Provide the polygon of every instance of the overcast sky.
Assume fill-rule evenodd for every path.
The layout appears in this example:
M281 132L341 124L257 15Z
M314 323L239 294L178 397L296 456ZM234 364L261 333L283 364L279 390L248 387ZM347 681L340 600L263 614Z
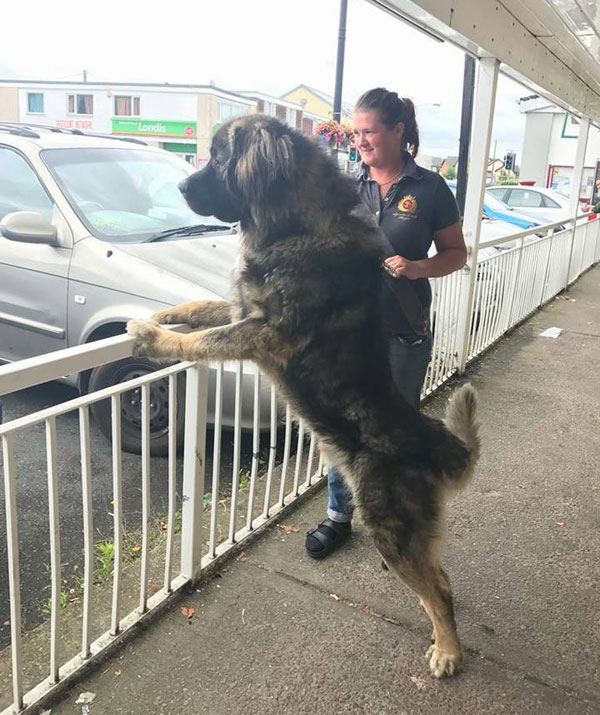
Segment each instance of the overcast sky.
M86 68L89 81L131 81L205 84L211 80L224 89L252 89L277 96L302 83L333 95L340 0L304 0L300 3L283 0L202 0L171 5L160 2L129 3L115 0L81 4L50 3L45 0L30 0L19 3L3 3L0 51L0 78L78 80ZM343 96L345 102L353 103L364 90L381 85L413 99L417 106L422 152L442 156L458 153L458 143L464 55L450 44L436 42L363 0L349 0ZM517 106L517 98L529 92L503 76L500 78L491 151L497 141L497 157L512 149L520 154L525 120Z

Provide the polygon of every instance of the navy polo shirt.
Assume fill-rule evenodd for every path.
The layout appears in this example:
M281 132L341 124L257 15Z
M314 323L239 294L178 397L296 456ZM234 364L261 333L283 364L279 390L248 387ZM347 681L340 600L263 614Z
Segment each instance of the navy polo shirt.
M358 178L358 188L362 199L377 221L381 229L397 254L409 260L419 260L427 258L435 232L454 224L460 220L459 210L453 194L442 176L418 166L410 154L405 153L404 173L388 190L383 199L380 196L378 183L369 177L368 168L364 164ZM382 307L384 323L389 334L415 338L415 332L398 303L397 296L388 288L382 293ZM422 325L428 326L431 300L431 287L427 278L408 281L422 304Z

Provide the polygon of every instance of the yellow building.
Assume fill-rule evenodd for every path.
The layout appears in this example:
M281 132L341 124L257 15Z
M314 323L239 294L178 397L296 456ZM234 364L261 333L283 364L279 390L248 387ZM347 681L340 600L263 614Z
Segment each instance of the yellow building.
M304 111L327 119L333 118L333 104L334 98L320 91L303 84L301 84L281 96L281 98L298 104L302 106ZM342 102L341 124L352 125L352 107Z

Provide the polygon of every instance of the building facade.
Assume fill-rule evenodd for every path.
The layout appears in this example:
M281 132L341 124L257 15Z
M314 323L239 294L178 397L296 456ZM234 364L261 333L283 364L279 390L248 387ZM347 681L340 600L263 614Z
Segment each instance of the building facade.
M579 122L578 118L551 104L545 99L535 96L520 99L520 110L526 114L526 120L520 174L520 179L532 181L538 186L550 188L569 196L574 167L577 141L579 134ZM590 126L586 151L583 184L580 197L581 201L591 199L596 162L600 160L600 132L596 127Z
M211 139L222 124L236 117L255 112L273 116L301 131L311 135L317 123L327 117L306 111L302 104L254 91L228 91L209 85L192 85L0 80L0 121L13 121L95 133L137 138L178 155L195 166L202 167L208 162Z
M303 112L302 108L299 104L280 98L273 97L256 91L243 90L237 93L256 102L256 111L263 114L274 117L296 129L302 132L303 118Z
M282 99L295 103L301 106L305 114L318 118L317 121L327 120L333 118L333 97L311 87L301 84L282 95ZM351 125L353 113L351 106L342 102L341 115L341 123Z
M202 166L208 161L211 138L220 125L234 117L257 111L257 102L251 98L211 86L82 82L0 81L0 121L14 121L95 133L137 138L164 149L175 153L196 166Z

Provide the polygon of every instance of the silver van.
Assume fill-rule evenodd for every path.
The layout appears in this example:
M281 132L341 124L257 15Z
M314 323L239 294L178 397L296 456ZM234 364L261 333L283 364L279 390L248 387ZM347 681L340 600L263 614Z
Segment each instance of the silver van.
M123 333L127 319L147 316L159 309L193 299L222 299L231 296L231 274L238 248L237 229L214 218L197 216L187 207L176 185L195 169L175 155L139 141L89 135L45 127L0 122L0 362L13 361ZM116 384L156 369L155 365L143 359L130 358L64 378L83 393ZM153 383L151 395L151 441L153 454L165 454L168 435L168 407L165 380ZM140 450L140 395L132 390L122 398L122 447L131 451ZM225 425L233 423L234 372L225 369L223 419ZM252 425L252 379L243 380L243 426ZM107 404L97 402L93 412L102 431L110 437L110 417ZM261 400L268 412L269 399L264 385ZM243 372L252 374L254 366L247 364ZM184 421L182 407L177 421Z

